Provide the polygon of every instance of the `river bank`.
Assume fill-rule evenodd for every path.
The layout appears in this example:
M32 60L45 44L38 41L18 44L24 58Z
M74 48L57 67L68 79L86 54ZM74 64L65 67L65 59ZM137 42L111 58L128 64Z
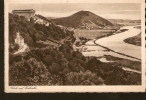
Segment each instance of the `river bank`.
M105 55L109 55L114 56L116 57L125 59L135 61L140 61L140 59L127 55L119 52L117 52L104 46L100 45L95 42L96 40L97 39L92 39L94 40L91 40L87 42L86 43L84 47L85 48L87 48L86 51L82 51L82 54L85 56L91 56L100 57Z
M134 28L133 26L129 26L127 27L123 27L120 29L126 29L126 31L118 33L119 34L114 34L108 37L104 37L99 39L94 39L89 41L85 43L85 48L86 46L87 50L82 52L82 53L84 56L88 56L92 57L92 56L100 58L99 60L104 62L107 63L114 63L123 68L123 70L128 71L130 71L136 73L141 73L141 59L138 53L138 56L133 56L133 52L135 52L136 53L141 51L139 47L135 46L130 46L132 44L128 44L123 41L125 38L135 36L137 34L139 34L140 29ZM130 32L135 34L128 34ZM129 35L128 36L124 36L127 34ZM117 47L120 45L120 48ZM116 43L114 46L114 42ZM130 48L126 48L129 46ZM127 54L128 49L129 51ZM116 48L113 47L116 46ZM125 49L126 53L124 51ZM138 50L137 51L137 52L134 51ZM110 55L110 60L109 58ZM123 44L123 48L122 46ZM104 60L103 58L104 56ZM132 30L133 29L135 30ZM125 46L127 47L124 47Z
M130 37L131 37L135 36L139 34L141 30L136 28L133 27L135 26L126 26L128 27L123 27L120 29L127 29L129 30L121 33L120 33L107 37L102 38L95 41L95 43L99 44L100 45L116 52L117 52L133 57L139 59L141 59L141 47L139 46L132 45L124 42L124 40Z
M110 64L114 64L122 67L123 70L132 72L140 74L141 72L141 61L139 60L125 55L108 50L110 49L106 50L108 49L102 47L98 45L98 47L95 43L94 45L92 44L91 45L91 41L90 40L90 45L90 47L88 43L88 46L85 46L89 48L87 49L91 51L90 52L86 51L81 53L85 56L94 57L95 57L102 62L107 63L110 65ZM92 42L93 44L95 40Z

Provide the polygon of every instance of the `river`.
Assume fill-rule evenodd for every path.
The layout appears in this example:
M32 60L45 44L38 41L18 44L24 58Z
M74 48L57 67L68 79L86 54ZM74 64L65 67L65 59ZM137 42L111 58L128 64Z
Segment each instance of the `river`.
M135 26L126 26L119 29L128 29L127 31L115 34L110 36L95 40L96 39L91 40L87 42L86 41L85 47L88 49L84 52L83 50L82 54L85 56L93 56L100 57L104 55L111 55L117 57L131 60L136 61L141 61L139 60L138 59L141 59L141 46L137 46L126 43L123 41L124 39L135 36L139 34L141 30L136 28L133 27ZM109 50L114 50L112 51L107 51L107 49L105 48L111 49ZM106 48L100 47L102 46L107 47ZM95 45L97 44L101 45L101 46ZM90 52L85 52L87 51L92 51ZM124 56L127 55L129 56ZM136 57L137 59L135 59ZM116 52L113 52L114 51Z
M117 52L128 55L132 57L134 57L140 59L141 59L141 46L132 45L124 42L123 40L127 39L127 38L135 36L139 34L141 30L141 29L134 28L134 26L128 26L120 28L123 29L128 29L128 31L123 32L107 37L102 38L95 41L95 43L99 44L108 48Z

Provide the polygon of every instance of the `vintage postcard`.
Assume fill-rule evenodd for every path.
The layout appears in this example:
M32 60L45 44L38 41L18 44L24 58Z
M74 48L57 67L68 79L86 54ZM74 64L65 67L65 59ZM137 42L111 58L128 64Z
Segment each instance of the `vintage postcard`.
M38 0L34 1L28 0L5 0L5 65L5 92L8 93L54 92L145 92L145 18L145 0L91 0L80 0L76 1L70 0Z

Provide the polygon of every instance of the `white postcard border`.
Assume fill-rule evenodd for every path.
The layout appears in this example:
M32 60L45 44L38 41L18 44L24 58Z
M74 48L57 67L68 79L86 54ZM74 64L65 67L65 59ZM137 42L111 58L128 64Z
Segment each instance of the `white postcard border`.
M137 85L123 86L122 85L116 86L83 86L29 86L10 86L8 85L9 77L9 64L8 57L9 59L8 48L9 45L8 40L8 28L9 30L8 23L8 11L9 3L14 3L12 2L5 2L5 35L5 67L4 65L5 73L5 92L8 93L24 93L41 92L144 92L145 90L145 37L145 17L144 19L145 11L145 1L143 0L141 0L141 17L142 35L142 50L141 48L142 56L142 85L136 86ZM25 3L23 2L17 2L21 0L8 0L11 1L15 1L15 3ZM85 4L84 0L79 0L80 2L84 2ZM36 0L39 2L41 2L40 0ZM65 0L64 0L65 2L67 1ZM25 0L28 1L30 0ZM57 0L60 1L62 0ZM69 1L71 0L66 0ZM119 0L121 1L123 0ZM134 0L136 1L138 0Z

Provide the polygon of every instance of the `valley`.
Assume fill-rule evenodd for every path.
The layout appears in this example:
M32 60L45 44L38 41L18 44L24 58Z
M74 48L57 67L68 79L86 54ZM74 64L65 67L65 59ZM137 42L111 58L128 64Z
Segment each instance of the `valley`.
M122 27L122 29L128 29L128 31L123 32L113 35L112 36L103 38L96 41L94 42L96 43L106 47L115 51L131 56L136 58L141 59L141 53L138 51L141 51L141 47L139 46L132 45L124 42L124 39L138 35L140 33L140 29L138 29L132 28L135 26L128 26L126 27ZM135 52L134 54L130 52Z
M53 19L48 19L41 15L36 15L31 18L31 20L26 19L24 16L20 16L13 14L9 14L9 62L9 66L10 78L9 85L38 85L40 86L49 85L141 85L141 64L140 47L136 47L135 45L131 46L131 44L125 43L123 40L129 37L137 35L140 29L134 28L130 26L122 26L115 25L109 21L91 12L87 11L80 11L70 16L61 18ZM16 44L15 39L17 31L19 31L24 40L24 43L27 44L30 50L27 52L23 52L16 54L12 52L18 50ZM134 55L130 52L138 52L134 54ZM72 27L72 30L68 29ZM124 47L126 47L126 51Z
M106 30L102 29L98 30L100 29L96 30L83 30L75 29L74 32L74 36L78 38L78 37L82 37L90 39L100 38L111 35L112 34L116 31L114 30Z
M75 33L77 37L82 37L86 38L91 39L90 41L86 42L84 47L82 47L87 49L84 51L82 51L82 54L85 56L94 56L100 58L98 59L103 59L104 56L106 60L107 55L108 55L124 59L128 61L130 60L136 62L140 62L141 62L141 58L140 47L125 43L124 40L125 38L132 37L138 34L139 34L140 31L141 30L133 28L136 26L127 26L123 27L122 26L121 30L124 29L129 29L126 31L124 31L120 33L115 33L117 34L112 33L111 36L106 36L109 34L108 30L106 34L102 33L107 31L100 31L100 35L97 35L99 31L91 30L86 30L75 31ZM137 66L136 66L132 68L133 65L129 66L131 68L141 69L140 66L141 64L139 63L139 67ZM100 39L101 35L103 35L103 38ZM125 48L124 48L127 44L126 51ZM114 58L113 62L116 63ZM120 44L121 46L123 48L120 48ZM135 52L135 54L131 53L134 52ZM125 67L122 68L126 69ZM84 33L81 32L85 31L84 32ZM130 48L134 47L133 48L133 49ZM137 70L133 71L136 72L136 71ZM91 31L91 36L90 34ZM125 35L128 34L130 35ZM138 51L133 51L136 50ZM117 46L117 50L116 48ZM107 60L106 62L108 62ZM125 63L124 61L123 63ZM76 33L77 32L79 33ZM96 33L93 33L94 32ZM135 33L132 33L133 32ZM93 34L95 35L92 35Z

